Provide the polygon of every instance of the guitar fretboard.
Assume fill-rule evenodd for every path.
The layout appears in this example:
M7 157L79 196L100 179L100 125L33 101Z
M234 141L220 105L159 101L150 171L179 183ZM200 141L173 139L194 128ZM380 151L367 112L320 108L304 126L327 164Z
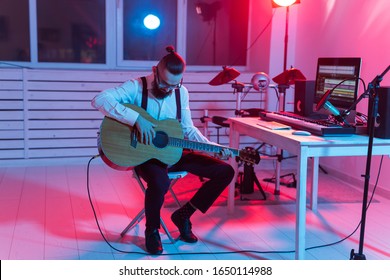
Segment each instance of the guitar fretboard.
M217 153L221 152L222 150L226 148L230 150L233 154L235 156L239 155L239 151L236 149L221 146L205 143L193 141L171 137L169 137L169 142L168 142L170 146L179 147L188 149L204 151L208 152Z

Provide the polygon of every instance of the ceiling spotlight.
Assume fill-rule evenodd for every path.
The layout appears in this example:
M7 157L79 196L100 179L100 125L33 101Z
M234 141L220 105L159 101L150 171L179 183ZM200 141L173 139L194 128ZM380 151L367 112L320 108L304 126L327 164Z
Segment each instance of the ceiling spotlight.
M274 8L277 7L286 7L291 6L291 5L300 3L300 0L272 0L272 4Z
M143 22L145 27L151 30L157 29L160 25L160 19L156 16L152 14L148 14L144 19Z

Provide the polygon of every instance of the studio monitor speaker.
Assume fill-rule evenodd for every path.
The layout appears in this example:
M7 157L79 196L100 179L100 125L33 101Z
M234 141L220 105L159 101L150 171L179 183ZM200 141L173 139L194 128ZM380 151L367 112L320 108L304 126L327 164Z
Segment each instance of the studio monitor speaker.
M303 116L309 116L313 114L314 97L315 89L315 81L299 80L295 81L294 105L294 113Z
M375 123L374 134L375 137L387 139L390 138L390 87L381 87L377 89L378 99L378 113L374 123ZM372 106L370 104L369 113L370 114Z

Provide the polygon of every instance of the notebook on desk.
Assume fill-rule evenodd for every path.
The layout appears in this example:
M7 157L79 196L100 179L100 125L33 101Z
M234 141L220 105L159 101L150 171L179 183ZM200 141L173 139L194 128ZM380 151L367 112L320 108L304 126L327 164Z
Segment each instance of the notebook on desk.
M259 126L267 128L271 130L287 130L291 129L291 126L274 121L271 121L259 120L256 124Z

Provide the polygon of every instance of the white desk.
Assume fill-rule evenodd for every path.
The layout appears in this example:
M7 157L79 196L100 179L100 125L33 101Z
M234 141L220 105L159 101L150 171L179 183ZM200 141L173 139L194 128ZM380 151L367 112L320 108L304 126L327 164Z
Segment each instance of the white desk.
M366 156L368 148L368 136L359 135L331 137L307 136L302 136L292 135L292 130L272 130L256 125L259 121L258 118L229 118L230 128L230 146L234 148L238 148L240 135L246 135L275 146L279 149L283 149L297 156L297 177L296 200L296 212L295 255L295 259L304 259L305 248L306 220L306 198L307 176L308 159L313 158L313 167L310 206L312 210L316 210L317 206L318 174L318 167L319 157L332 156ZM374 155L390 155L390 139L381 139L375 138L372 153ZM228 197L228 210L230 213L234 211L234 197L235 183L237 178L235 177L229 186ZM237 172L237 163L233 158L230 162ZM279 179L280 169L280 163L277 161L277 180ZM278 181L276 187L279 188Z

